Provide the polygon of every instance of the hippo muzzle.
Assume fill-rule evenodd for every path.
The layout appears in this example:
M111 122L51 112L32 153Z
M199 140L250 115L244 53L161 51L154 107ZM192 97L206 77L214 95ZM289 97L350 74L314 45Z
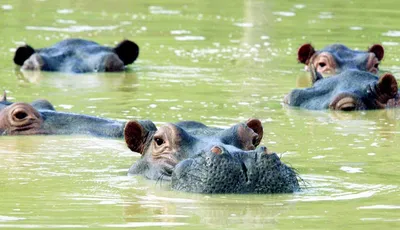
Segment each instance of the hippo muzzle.
M180 162L175 168L172 174L172 188L181 191L199 193L290 193L300 190L297 176L294 170L281 162L279 157L275 153L271 153L263 146L251 151L242 151L238 149L235 151L229 151L221 146L214 146L209 151L201 153L193 157Z

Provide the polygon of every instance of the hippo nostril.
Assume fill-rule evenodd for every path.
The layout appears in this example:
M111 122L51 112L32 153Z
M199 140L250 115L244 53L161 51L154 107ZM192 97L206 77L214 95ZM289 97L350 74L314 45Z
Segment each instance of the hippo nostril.
M25 112L23 111L19 111L15 113L14 112L14 117L18 119L18 120L22 120L28 116L29 115Z
M211 148L211 152L215 153L213 154L219 154L217 155L222 154L222 152L223 152L221 148L217 146L215 146Z
M268 151L267 147L263 146L262 146L260 147L259 148L259 152L263 154L267 154L268 152Z

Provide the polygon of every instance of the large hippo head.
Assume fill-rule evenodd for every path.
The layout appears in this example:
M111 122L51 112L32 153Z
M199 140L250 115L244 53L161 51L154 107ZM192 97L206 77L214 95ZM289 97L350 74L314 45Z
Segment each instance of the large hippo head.
M54 71L78 73L93 72L108 72L123 71L126 65L133 63L137 58L139 54L139 48L137 44L128 40L121 41L116 47L107 47L91 41L80 39L66 39L50 47L38 49L35 49L28 45L22 46L17 49L13 60L15 64L22 66L22 70L33 70Z
M311 44L303 44L298 50L298 61L306 65L306 70L311 63L315 66L318 72L324 75L334 75L346 70L361 70L377 74L379 69L379 65L384 56L384 49L380 44L375 44L365 51L361 51L353 50L341 44L332 44L320 50L315 50Z
M14 103L7 101L4 96L4 99L0 101L0 135L24 135L57 134L63 135L76 134L91 135L105 137L122 138L125 122L116 121L97 117L71 113L60 112L56 111L51 103L46 100L37 100L29 104L25 103ZM139 121L145 123L147 121Z
M316 80L315 84L311 87L303 89L296 89L292 91L285 97L284 102L288 105L307 109L316 110L328 109L349 111L354 110L361 110L382 109L387 107L389 102L392 105L398 101L398 86L395 77L389 73L384 74L379 77L368 72L355 70L347 70L329 78L323 78L313 67L312 74Z
M143 125L136 121L131 121L126 124L124 134L127 145L132 151L140 153L142 157L130 167L128 174L141 174L150 179L159 180L172 180L172 188L183 191L206 193L266 193L293 192L299 189L296 173L289 167L282 163L277 155L267 151L266 147L258 147L263 134L263 130L260 120L251 119L245 123L240 123L228 129L223 129L208 127L201 123L195 122L182 122L175 124L167 124L157 129Z

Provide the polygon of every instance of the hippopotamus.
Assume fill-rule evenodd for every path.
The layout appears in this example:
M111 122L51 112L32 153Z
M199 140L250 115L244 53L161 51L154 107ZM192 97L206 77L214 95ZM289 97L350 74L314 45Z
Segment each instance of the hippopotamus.
M14 103L7 100L5 94L0 101L0 135L48 135L52 134L67 135L74 134L91 135L100 137L117 138L122 138L125 122L108 119L85 115L70 113L56 111L51 103L46 100L36 100L29 104L25 103ZM153 123L146 121L138 121L144 126Z
M75 73L98 72L110 72L123 71L126 65L133 63L137 58L139 54L139 48L137 44L129 40L124 40L114 47L103 46L95 42L82 39L66 39L46 48L34 49L29 45L25 45L18 48L17 49L14 56L14 63L21 66L22 70L31 70L54 71Z
M320 73L316 71L316 68L312 65L312 71L313 78L317 80L313 86L305 89L294 89L285 97L284 101L287 105L313 110L321 110L325 109L349 111L356 110L364 110L381 109L398 104L399 98L397 81L393 75L389 73L384 74L379 77L371 73L352 69L344 71L328 78L323 78Z
M303 44L298 50L298 61L306 65L305 67L308 71L311 63L317 68L317 71L323 75L331 75L338 74L346 70L358 70L370 72L374 74L377 74L379 70L379 65L384 56L384 49L381 45L377 44L372 45L367 51L361 51L349 49L349 48L342 44L335 44L329 45L320 50L315 50L311 44ZM312 82L316 82L314 78Z
M170 181L172 189L180 191L199 193L291 193L300 190L296 172L292 168L281 162L276 153L272 153L264 146L259 146L263 133L263 128L260 121L256 119L250 119L245 123L239 123L227 129L209 127L200 122L190 121L166 124L157 129L152 126L135 121L130 121L125 125L124 135L127 146L133 151L141 154L141 158L132 165L128 171L128 175L142 175L148 179L164 181Z

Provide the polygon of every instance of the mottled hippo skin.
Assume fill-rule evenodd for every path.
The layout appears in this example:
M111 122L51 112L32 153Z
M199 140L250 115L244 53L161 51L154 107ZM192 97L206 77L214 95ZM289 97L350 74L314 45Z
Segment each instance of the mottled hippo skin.
M327 78L323 78L313 67L312 75L316 76L315 79L318 79L312 87L303 89L295 89L285 97L284 102L291 106L314 110L320 110L327 109L348 111L357 110L362 110L381 109L393 106L397 106L399 101L397 81L393 75L389 73L384 74L380 77L365 71L351 70L346 70L334 76Z
M125 128L125 139L128 146L132 151L142 154L141 158L130 167L128 174L141 174L150 179L157 180L167 180L171 181L172 188L181 191L200 193L291 193L299 190L297 176L293 169L282 163L277 155L268 151L266 147L258 147L263 135L263 128L260 121L255 119L251 119L245 123L240 123L228 129L212 128L198 122L190 121L164 125L158 129L148 125L144 126L140 122L132 121L128 122Z
M75 134L90 135L102 137L117 138L122 138L125 122L123 122L84 115L60 112L56 111L51 103L46 100L36 100L30 104L24 103L14 103L7 101L5 95L0 102L0 135L49 135L53 134L66 135ZM144 125L148 122L146 121L139 121Z
M91 41L80 39L67 39L47 48L35 49L28 45L22 46L17 49L13 60L15 64L20 65L23 70L34 70L53 71L77 73L96 72L110 72L123 71L126 65L133 63L137 58L139 54L139 48L137 44L128 40L121 41L116 47L107 47Z
M340 73L346 70L358 70L365 71L377 74L379 69L379 65L384 56L384 49L380 44L375 44L366 51L361 51L353 50L341 44L332 44L320 50L315 50L311 44L303 44L298 51L298 61L306 65L306 69L308 70L311 63L316 67L317 71L323 75L332 75ZM319 79L313 79L314 82Z

